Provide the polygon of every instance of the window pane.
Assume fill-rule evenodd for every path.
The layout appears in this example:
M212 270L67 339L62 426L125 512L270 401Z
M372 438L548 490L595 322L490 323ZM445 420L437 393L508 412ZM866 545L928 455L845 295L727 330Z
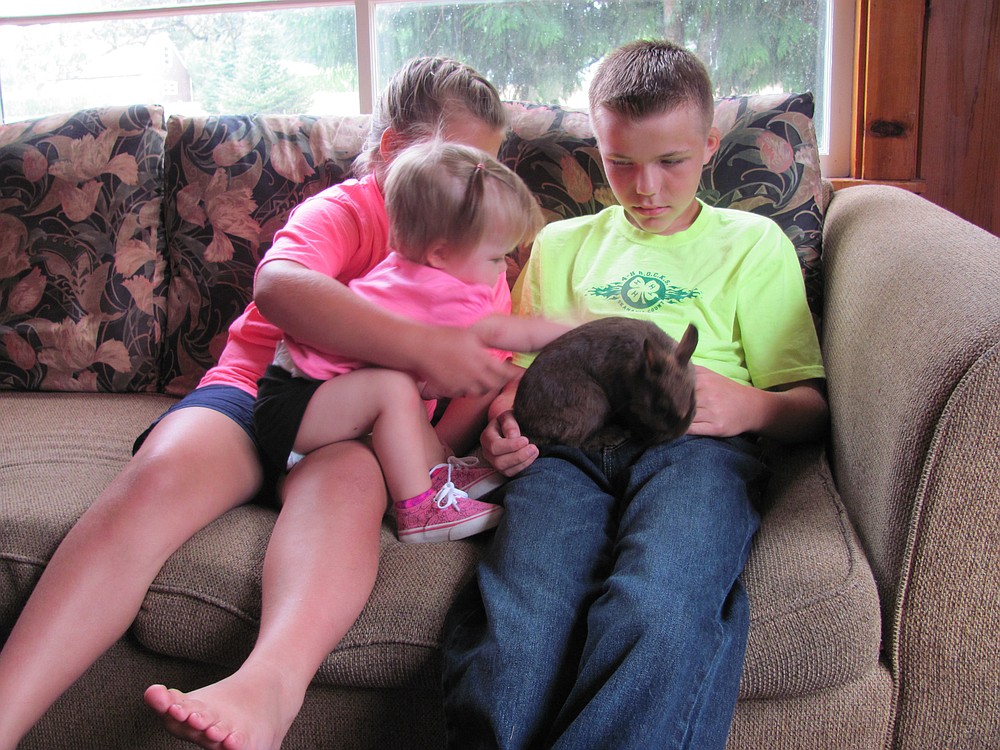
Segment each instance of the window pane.
M813 91L818 102L824 102L827 0L745 0L723 3L712 0L534 0L518 2L396 2L377 5L375 15L379 85L405 60L417 54L447 54L470 64L500 87L502 96L585 107L588 74L600 57L618 45L642 37L665 37L686 45L707 64L719 96L778 91ZM817 105L817 120L822 121L823 108Z
M169 3L155 0L32 0L28 3L23 0L0 0L0 16L13 17L31 17L43 15L75 13L88 13L108 11L160 8ZM218 5L239 2L241 0L173 0L168 4L173 7Z
M115 104L162 103L170 113L356 113L358 109L358 79L353 6L275 11L200 14L82 23L55 23L27 26L0 26L0 71L5 122L80 108Z

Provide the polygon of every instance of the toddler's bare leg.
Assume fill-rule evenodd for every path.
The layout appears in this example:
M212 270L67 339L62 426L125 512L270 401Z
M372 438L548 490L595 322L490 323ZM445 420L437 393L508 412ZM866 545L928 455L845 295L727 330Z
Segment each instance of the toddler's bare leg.
M371 592L378 566L380 527L387 502L380 468L369 448L357 442L341 442L316 450L305 457L289 474L283 492L284 502L265 557L261 627L253 652L237 672L222 681L185 694L157 685L146 690L146 702L164 718L170 733L204 747L231 750L277 750L300 708L307 688L323 660L353 624Z
M376 368L366 368L339 376L323 384L310 401L295 441L295 451L305 453L338 441L359 438L371 433L374 450L379 459L391 497L397 500L413 497L430 488L429 470L443 450L429 422L425 407L415 383L409 375L398 371ZM434 449L433 455L428 455L428 449Z
M241 428L225 416L204 408L187 408L165 417L150 435L140 451L80 519L58 547L26 605L0 655L0 750L11 750L54 701L129 627L151 582L167 557L194 533L223 512L247 500L258 490L261 473L254 446Z

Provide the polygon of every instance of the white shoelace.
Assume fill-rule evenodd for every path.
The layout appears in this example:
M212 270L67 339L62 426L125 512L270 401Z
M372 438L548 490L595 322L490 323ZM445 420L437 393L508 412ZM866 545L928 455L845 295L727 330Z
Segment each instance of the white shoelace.
M447 467L448 473L448 479L435 496L434 502L439 509L444 509L453 506L457 509L459 506L458 499L466 499L470 496L465 491L458 489L452 481L452 467L461 467L468 468L477 466L479 462L475 457L464 457L450 456L445 463L439 464L432 468L431 473L441 468Z

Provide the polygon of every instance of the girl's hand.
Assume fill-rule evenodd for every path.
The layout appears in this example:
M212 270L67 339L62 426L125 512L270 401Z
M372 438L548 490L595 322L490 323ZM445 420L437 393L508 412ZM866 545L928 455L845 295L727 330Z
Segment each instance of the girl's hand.
M495 469L506 476L513 476L531 464L538 455L538 448L521 435L512 411L507 410L500 413L496 418L490 419L481 435L481 444L484 456Z
M415 347L418 380L425 381L422 387L424 394L442 397L481 396L499 389L519 373L519 369L509 362L497 359L476 334L466 329L442 326L425 329L426 333Z

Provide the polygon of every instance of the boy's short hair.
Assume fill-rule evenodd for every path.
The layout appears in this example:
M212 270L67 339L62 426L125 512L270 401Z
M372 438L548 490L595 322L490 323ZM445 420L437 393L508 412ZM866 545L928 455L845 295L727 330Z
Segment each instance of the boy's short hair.
M544 223L540 207L528 187L513 171L488 154L472 147L431 138L408 147L394 157L389 166L384 190L386 209L390 224L390 246L412 261L423 262L432 248L443 244L449 252L469 252L490 235L509 236L515 245L531 242Z
M637 119L672 110L683 105L694 105L703 112L706 133L711 127L714 116L714 93L710 77L703 63L691 52L667 40L638 40L618 48L607 55L601 63L589 88L589 102L591 113L602 107L632 119Z
M379 148L382 134L390 127L408 143L439 133L446 117L464 115L501 131L508 126L508 115L494 85L467 64L446 57L434 56L414 58L406 62L391 78L382 92L372 114L369 132L362 150L354 165L354 173L360 175L371 173L380 162Z

